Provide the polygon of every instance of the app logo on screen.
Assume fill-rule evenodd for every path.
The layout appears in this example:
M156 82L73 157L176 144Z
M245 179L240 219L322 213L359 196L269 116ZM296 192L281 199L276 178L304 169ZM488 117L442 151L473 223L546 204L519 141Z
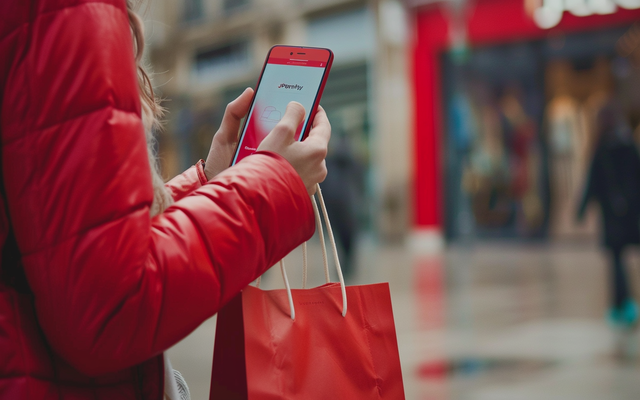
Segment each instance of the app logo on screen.
M278 88L291 89L302 90L303 86L297 85L298 84L293 85L282 83L278 86Z

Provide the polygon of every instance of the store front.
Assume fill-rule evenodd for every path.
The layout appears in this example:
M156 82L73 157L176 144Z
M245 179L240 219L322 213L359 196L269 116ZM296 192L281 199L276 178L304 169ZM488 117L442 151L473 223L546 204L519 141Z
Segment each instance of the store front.
M538 6L518 0L481 0L457 11L446 3L422 7L416 13L416 42L414 48L415 126L415 224L418 229L438 231L454 242L469 236L481 238L580 239L594 236L597 224L593 211L581 225L574 221L597 132L594 128L595 116L606 100L613 98L624 107L629 129L635 129L640 121L640 64L634 59L640 30L632 24L640 18L640 10L600 8L607 15L588 15L587 9L561 13L548 1Z

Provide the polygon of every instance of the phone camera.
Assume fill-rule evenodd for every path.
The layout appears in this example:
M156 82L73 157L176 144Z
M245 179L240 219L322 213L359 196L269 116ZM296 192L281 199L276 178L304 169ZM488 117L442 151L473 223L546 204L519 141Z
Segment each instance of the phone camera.
M290 52L290 55L293 55L293 52Z

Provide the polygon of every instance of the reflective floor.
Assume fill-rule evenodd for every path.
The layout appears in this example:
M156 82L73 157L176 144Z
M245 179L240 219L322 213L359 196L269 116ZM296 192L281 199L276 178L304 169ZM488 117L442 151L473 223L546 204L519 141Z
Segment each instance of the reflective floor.
M390 283L407 399L432 400L475 399L498 400L569 400L640 399L640 336L635 332L616 332L607 325L604 316L607 308L608 280L606 260L596 244L533 245L501 244L454 246L439 255L424 256L412 255L402 246L378 246L363 241L359 249L357 270L350 283L355 284L386 281ZM182 372L190 386L193 399L208 399L215 326L215 318L206 322L191 335L169 351L173 366ZM314 245L309 248L310 262L309 283L316 286L325 282L319 246ZM297 249L285 261L292 286L301 287L301 253ZM636 294L640 281L640 254L629 253L628 262ZM283 288L280 271L275 268L266 274L262 284L263 288Z

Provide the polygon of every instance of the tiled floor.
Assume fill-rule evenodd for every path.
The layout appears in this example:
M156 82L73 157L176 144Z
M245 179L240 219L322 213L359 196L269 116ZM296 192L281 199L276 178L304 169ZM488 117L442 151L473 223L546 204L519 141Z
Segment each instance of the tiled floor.
M607 287L606 261L596 245L580 244L550 245L487 244L452 247L441 255L423 256L412 255L400 247L382 247L364 242L360 247L358 269L351 283L390 282L407 399L426 400L571 400L640 399L640 364L639 359L640 337L635 332L626 334L612 331L605 322ZM169 351L174 367L182 372L190 385L193 400L208 399L215 325L215 317ZM310 246L310 285L324 284L319 247ZM301 285L300 253L298 249L286 259L290 282L297 287ZM276 268L267 273L263 282L264 289L282 287L280 272ZM629 254L629 263L634 281L640 284L640 256Z

